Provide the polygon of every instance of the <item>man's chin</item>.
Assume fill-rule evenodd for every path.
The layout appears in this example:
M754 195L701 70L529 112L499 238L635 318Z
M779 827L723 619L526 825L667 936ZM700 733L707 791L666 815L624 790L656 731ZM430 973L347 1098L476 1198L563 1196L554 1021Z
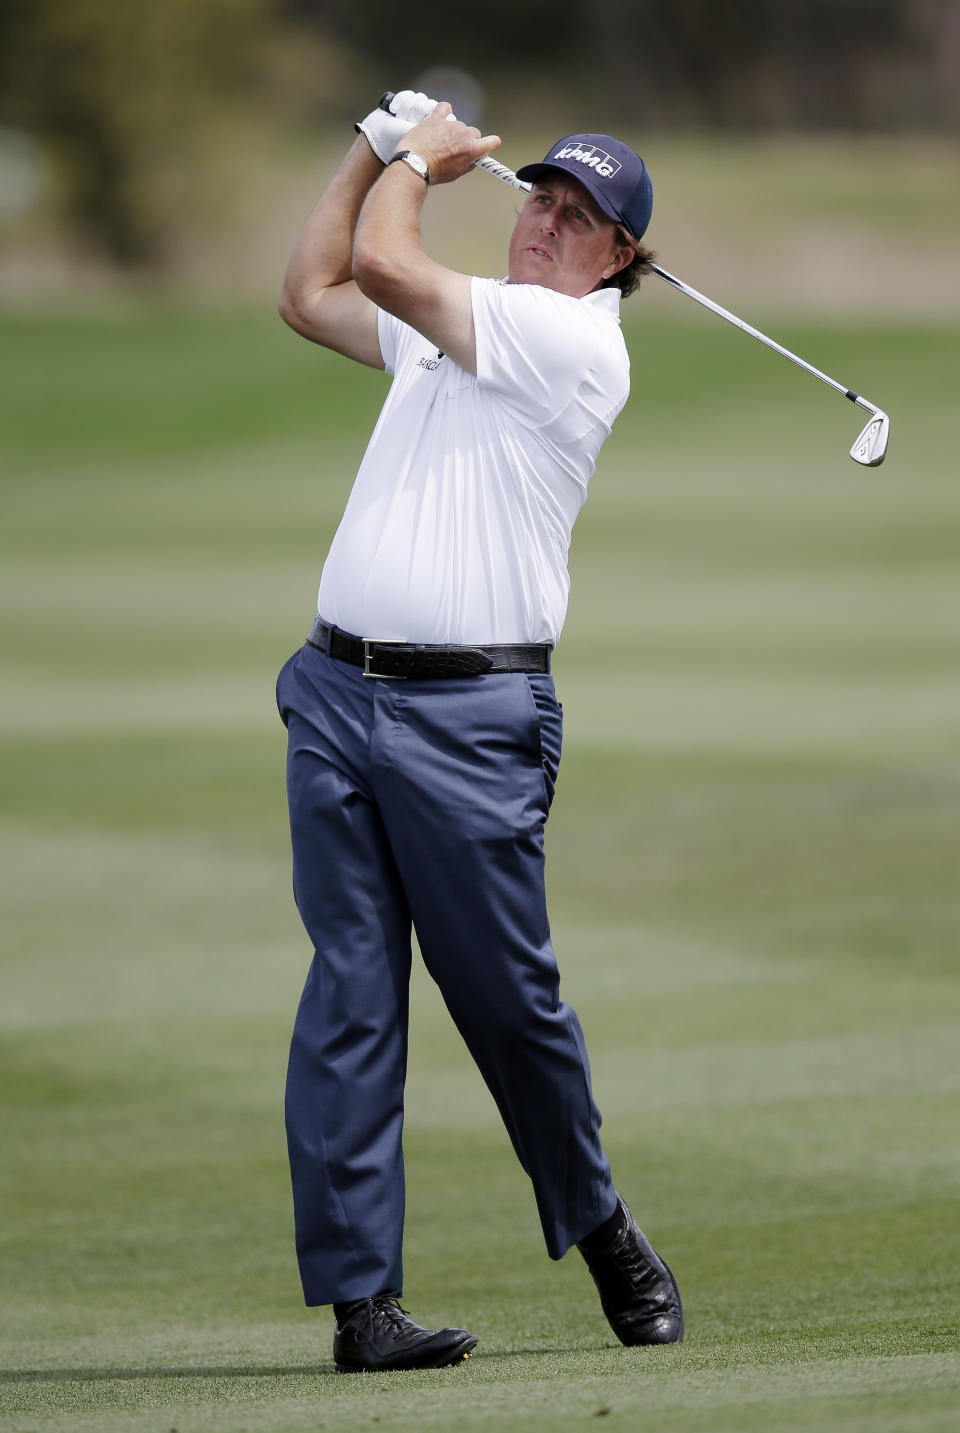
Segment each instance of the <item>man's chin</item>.
M537 285L556 291L563 291L556 281L556 275L550 264L522 264L516 269L511 270L508 276L508 283L515 284Z

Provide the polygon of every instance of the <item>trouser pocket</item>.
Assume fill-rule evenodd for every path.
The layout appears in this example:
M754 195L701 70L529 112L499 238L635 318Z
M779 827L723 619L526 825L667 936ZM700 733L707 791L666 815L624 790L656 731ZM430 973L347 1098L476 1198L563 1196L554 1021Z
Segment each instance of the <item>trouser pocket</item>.
M553 800L561 756L563 719L562 708L557 699L552 676L545 674L526 674L526 682L535 708L540 740L540 755L546 791L548 810Z
M299 648L284 664L277 678L275 690L275 695L278 712L285 727L288 725L289 709L284 699L290 671L299 653Z

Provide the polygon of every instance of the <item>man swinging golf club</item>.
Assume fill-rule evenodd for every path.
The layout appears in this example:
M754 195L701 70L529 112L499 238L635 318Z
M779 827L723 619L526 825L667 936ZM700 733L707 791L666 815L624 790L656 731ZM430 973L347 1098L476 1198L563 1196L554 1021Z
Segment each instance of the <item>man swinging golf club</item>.
M358 362L388 371L394 379L322 570L317 615L305 644L280 671L277 702L289 735L287 774L297 906L315 950L291 1040L286 1112L300 1270L306 1303L335 1307L334 1359L341 1371L433 1368L458 1363L478 1341L463 1329L426 1330L400 1308L404 1182L401 1144L412 923L426 964L495 1101L533 1188L549 1255L557 1260L575 1243L588 1263L612 1329L628 1345L675 1342L684 1336L678 1285L617 1193L601 1143L583 1035L575 1012L561 1000L545 904L543 836L560 761L561 719L549 662L566 613L569 538L600 448L628 395L628 360L617 317L621 292L630 292L651 257L639 242L649 222L653 191L643 160L615 138L591 134L569 135L519 175L534 182L511 235L506 281L457 274L431 259L422 248L418 215L430 185L457 181L500 142L452 119L449 106L406 91L362 120L358 137L307 221L287 270L279 311L295 331Z

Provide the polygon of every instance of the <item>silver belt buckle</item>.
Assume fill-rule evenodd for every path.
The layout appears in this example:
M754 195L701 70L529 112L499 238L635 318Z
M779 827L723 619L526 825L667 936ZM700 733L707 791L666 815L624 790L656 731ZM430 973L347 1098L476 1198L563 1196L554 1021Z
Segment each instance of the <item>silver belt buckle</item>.
M364 658L362 675L366 678L374 678L390 680L405 680L405 677L395 674L388 674L373 670L371 666L372 657L370 649L372 645L406 645L406 639L392 639L364 637L362 640Z

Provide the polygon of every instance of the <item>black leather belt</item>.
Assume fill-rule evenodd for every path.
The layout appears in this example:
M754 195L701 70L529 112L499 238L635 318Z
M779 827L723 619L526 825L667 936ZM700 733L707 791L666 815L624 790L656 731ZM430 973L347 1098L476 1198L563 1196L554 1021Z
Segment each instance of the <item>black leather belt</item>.
M550 644L534 645L496 645L470 646L419 644L375 638L361 638L329 624L317 617L306 639L308 643L335 658L362 668L364 676L399 679L450 678L509 673L550 673Z

